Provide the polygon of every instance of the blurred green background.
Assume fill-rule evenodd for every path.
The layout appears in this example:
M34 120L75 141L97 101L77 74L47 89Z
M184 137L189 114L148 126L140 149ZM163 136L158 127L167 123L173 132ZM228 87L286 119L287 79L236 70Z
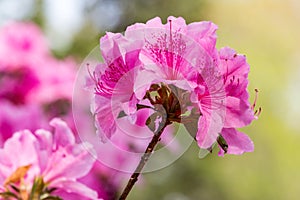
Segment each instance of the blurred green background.
M120 32L124 31L127 25L137 22L144 22L153 17L160 16L165 22L168 15L184 17L188 23L195 21L206 20L212 21L219 26L218 35L218 47L229 46L246 55L251 68L249 91L253 100L255 87L259 89L259 95L258 106L262 107L263 111L258 120L248 127L243 129L252 139L255 145L255 151L241 156L226 155L224 158L216 156L216 152L203 159L198 158L198 148L195 144L177 161L172 165L162 170L146 174L142 183L134 188L128 199L135 200L151 200L155 199L170 200L216 200L220 199L247 200L259 199L294 200L300 199L300 161L299 157L300 125L300 0L197 0L187 0L183 1L167 0L162 1L156 0L149 1L143 0L53 0L40 1L36 0L0 0L0 26L11 20L31 20L39 24L46 34L54 54L58 57L74 56L79 63L98 43L99 39L105 31Z

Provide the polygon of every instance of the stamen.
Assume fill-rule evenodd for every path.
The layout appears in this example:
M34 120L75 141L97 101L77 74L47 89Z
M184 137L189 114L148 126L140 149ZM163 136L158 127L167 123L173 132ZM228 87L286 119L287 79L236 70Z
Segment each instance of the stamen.
M86 65L88 73L90 77L94 82L96 84L97 84L96 75L94 70L92 74L91 72L90 65L88 62Z
M170 28L169 33L169 53L168 53L170 57L169 56L170 63L170 67L169 65L172 74L172 78L174 76L173 63L173 42L172 27L172 20L169 20L170 27L168 28Z
M170 44L172 44L172 20L169 20L170 28L170 33L169 31L170 35Z
M258 89L255 89L256 95L255 93L255 98L252 106L251 107L252 110L256 109L255 108L258 97ZM261 114L262 110L262 108L260 107L254 111L254 115L257 117Z
M262 109L263 108L259 107L258 110L257 109L254 113L254 115L258 117L261 113Z
M180 67L186 67L182 65L183 58L182 57L186 49L186 44L183 40L181 35L177 33L180 29L174 31L172 21L171 19L167 21L166 27L167 26L166 31L168 32L164 33L153 34L153 38L155 39L154 43L150 42L151 41L146 41L146 47L149 51L149 56L151 56L154 62L155 62L161 67L163 72L167 77L167 79L172 80L177 80L180 76Z
M251 108L253 111L254 109L255 108L258 97L258 89L255 89L255 98Z
M232 85L235 80L235 77L234 74L230 80L230 82Z

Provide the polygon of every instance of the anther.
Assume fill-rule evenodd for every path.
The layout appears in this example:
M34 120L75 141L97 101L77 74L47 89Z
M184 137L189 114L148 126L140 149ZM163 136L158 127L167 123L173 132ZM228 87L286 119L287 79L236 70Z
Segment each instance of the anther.
M254 115L258 117L261 113L262 109L263 108L259 107L258 110L257 109L254 113Z
M254 109L255 108L258 97L258 89L255 89L255 98L251 108L253 111Z

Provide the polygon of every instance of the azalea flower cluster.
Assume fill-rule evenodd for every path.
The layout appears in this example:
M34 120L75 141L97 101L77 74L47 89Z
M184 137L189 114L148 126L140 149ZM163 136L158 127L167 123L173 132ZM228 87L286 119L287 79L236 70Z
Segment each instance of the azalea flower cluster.
M169 17L166 24L162 24L161 19L157 17L143 24L138 23L128 27L124 34L116 33L108 33L100 39L100 48L103 61L93 69L89 68L89 75L86 85L93 88L93 102L91 107L98 135L85 122L89 121L89 103L80 100L80 111L76 110L80 123L86 128L80 134L75 124L71 107L73 85L76 78L76 64L72 58L59 60L53 56L45 38L37 26L31 23L14 22L0 28L0 185L0 199L20 199L24 200L35 199L115 199L123 176L117 170L134 172L120 199L125 199L159 140L168 145L176 124L183 125L189 134L194 138L201 149L212 152L215 143L220 147L219 155L236 154L253 151L254 147L250 138L237 129L246 126L256 119L255 104L250 105L247 91L249 67L244 56L227 47L217 50L216 45L216 25L210 22L198 22L187 24L183 18ZM97 144L99 135L103 146ZM102 148L110 145L115 148L110 149ZM87 139L90 143L81 141ZM170 149L176 151L173 145ZM103 162L96 162L97 158ZM106 160L110 165L106 166Z
M97 193L83 184L76 180L86 175L92 167L95 160L87 150L91 151L92 147L88 143L76 144L74 135L66 123L59 119L54 119L49 123L54 129L53 133L43 129L38 129L33 133L28 130L24 130L17 132L5 142L4 146L0 151L0 182L4 184L0 188L0 194L2 198L7 199L20 199L24 200L33 199L72 199L77 196L77 199L97 199Z
M50 49L42 32L35 24L27 22L13 22L7 24L0 29L0 118L0 199L34 199L38 197L42 199L82 199L113 198L117 193L122 175L106 166L94 160L99 152L89 144L81 143L78 137L71 107L73 86L76 76L76 64L71 57L64 60L58 60L51 54ZM80 112L80 120L84 122L89 120L89 103L85 104ZM113 152L105 152L108 156L115 157ZM51 120L55 117L59 117L60 119ZM91 131L87 134L93 135ZM95 155L90 155L93 151Z
M196 22L187 25L183 18L169 17L166 24L162 24L161 19L157 17L143 24L138 23L128 27L123 35L119 33L107 33L100 41L100 48L104 63L97 65L94 71L90 72L94 89L95 98L93 108L98 133L104 142L111 138L118 133L119 126L118 119L125 117L132 123L149 128L154 134L158 134L162 128L177 123L183 124L187 130L196 140L200 148L212 151L213 146L216 142L220 148L219 155L230 154L240 154L253 151L253 143L249 137L236 129L249 125L256 118L254 108L249 102L249 96L247 91L249 66L244 55L237 54L233 49L226 47L219 50L216 47L216 34L217 26L211 22Z
M48 127L48 121L54 117L62 117L67 121L71 121L71 103L73 82L76 74L74 61L70 59L63 60L63 61L55 59L51 54L49 47L41 31L33 23L28 23L12 22L1 28L0 37L0 41L1 45L0 50L0 104L1 108L0 123L0 145L16 131L26 128L33 131L39 128L44 128Z

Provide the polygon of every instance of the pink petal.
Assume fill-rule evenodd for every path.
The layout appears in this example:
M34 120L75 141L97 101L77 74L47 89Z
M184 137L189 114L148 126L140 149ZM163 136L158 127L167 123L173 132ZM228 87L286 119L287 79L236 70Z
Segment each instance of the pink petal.
M36 139L31 132L27 130L22 130L24 131L17 132L10 138L6 141L4 145L3 150L1 157L6 160L0 160L1 164L0 165L1 167L0 174L4 172L5 177L7 177L13 173L18 167L24 166L31 165L30 170L27 172L26 181L31 182L36 176L40 174L39 162L38 153L38 144Z
M97 129L97 135L101 138L102 142L106 142L115 132L116 130L116 126L115 119L118 115L118 113L114 109L111 104L112 103L110 99L108 99L101 97L97 97L96 95L96 102L97 108L94 112L95 118L95 125Z
M250 107L248 102L246 103L240 99L235 97L228 96L226 99L226 112L224 128L235 127L243 127L251 123L254 119L254 115L253 111Z
M117 40L122 37L122 35L118 33L113 33L107 32L106 35L100 38L100 44L101 54L106 62L109 61L116 59L118 56L119 58L121 54L120 50L116 44L116 40Z
M209 111L203 110L202 112L202 116L200 116L198 124L198 131L196 137L197 142L200 148L206 149L211 147L216 140L223 127L223 119L222 114L218 113L218 111L217 110L213 110Z
M10 173L12 173L13 168L12 170L11 168L12 164L9 157L3 149L0 149L0 161L1 159L0 166L0 185L3 185L4 182L7 177Z
M66 181L61 181L52 185L58 188L54 193L55 194L64 199L72 199L91 200L99 200L97 192L89 188L83 184L81 183L70 180L64 180Z
M167 24L165 26L166 29L169 30L170 30L170 19L171 21L172 30L173 32L180 31L181 33L185 33L186 26L187 26L184 18L180 17L177 18L173 16L169 16L167 20Z
M89 172L92 167L95 160L94 156L95 152L93 155L91 153L93 150L91 145L85 144L75 144L77 145L68 146L64 148L60 147L59 149L52 154L48 161L48 165L44 172L43 171L44 177L46 182L59 182L60 180L81 178Z
M25 131L16 132L11 138L6 141L4 145L4 149L8 156L9 155L14 155L12 159L14 167L18 168L20 166L25 166L31 164L36 164L38 160L36 154L36 139L33 134L29 131L27 130L23 130Z
M41 171L44 171L47 165L50 154L51 155L53 148L53 134L45 130L41 129L40 129L36 131L35 130L35 135L38 141L39 145L38 147L39 151L38 158L39 156L39 164Z
M145 24L141 23L136 23L132 25L131 25L126 28L125 35L127 37L129 36L128 33L134 33L135 31L143 29L145 26Z
M201 45L210 55L214 53L215 53L215 48L217 36L216 35L216 31L218 28L216 25L211 22L207 21L202 21L204 22L196 22L192 23L187 26L187 35L191 37Z
M130 69L138 68L141 64L139 60L139 56L141 49L140 44L135 44L128 48L132 48L132 50L127 52L125 55L125 59L126 65Z
M66 123L60 119L58 118L54 118L54 119L50 121L50 125L55 128L54 137L54 141L56 146L52 147L56 149L60 147L58 146L65 146L75 144L75 138L73 133Z
M221 134L227 143L228 144L228 148L227 153L230 154L242 154L245 152L252 152L254 149L254 145L251 139L245 134L236 130L237 129L231 128L224 128L221 133ZM218 155L223 156L224 154L224 152L221 148Z
M246 89L247 89L248 81L249 65L247 64L245 56L241 55L238 55L233 49L226 47L221 49L220 49L219 53L220 59L220 63L219 65L220 69L224 75L225 79L225 83L226 91L229 96L235 96L243 99L248 102L248 95Z
M162 22L160 17L156 17L152 19L151 19L146 22L146 26L150 28L163 28Z
M46 150L50 153L52 151L53 141L53 134L50 132L43 129L39 129L35 131L35 135L37 140L38 140L39 144L39 149L42 150Z

